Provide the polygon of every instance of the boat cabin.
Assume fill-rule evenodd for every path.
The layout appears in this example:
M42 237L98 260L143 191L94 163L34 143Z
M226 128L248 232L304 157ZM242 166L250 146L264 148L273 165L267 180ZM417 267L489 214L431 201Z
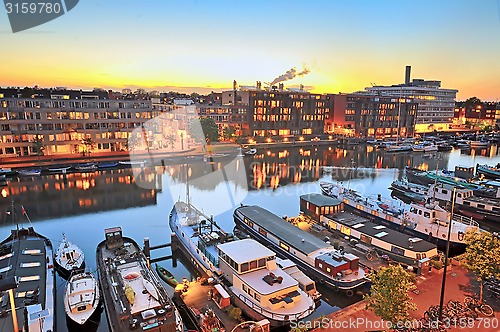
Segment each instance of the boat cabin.
M300 196L300 211L313 219L319 223L321 215L335 214L344 210L343 202L339 200L323 195L315 193Z
M301 298L297 281L290 276L277 266L275 253L260 243L252 239L244 239L236 241L225 243L218 246L220 268L223 275L232 285L234 288L244 296L265 309L270 310L275 310L283 307L290 308L294 306L295 302L300 302Z
M457 177L468 180L473 178L475 176L474 173L474 167L460 166L455 166L455 168L454 175Z
M105 229L106 247L109 249L121 248L123 246L122 229L121 227L115 227L111 228Z
M359 258L352 254L336 251L334 252L330 252L317 256L315 260L315 267L333 277L339 277L337 278L345 277L353 273L358 270L359 266Z
M451 203L453 199L454 188L456 188L456 197L457 201L472 197L474 193L472 189L468 189L464 188L456 187L455 186L443 183L437 183L435 186L431 185L428 196L430 197L434 197L438 200Z

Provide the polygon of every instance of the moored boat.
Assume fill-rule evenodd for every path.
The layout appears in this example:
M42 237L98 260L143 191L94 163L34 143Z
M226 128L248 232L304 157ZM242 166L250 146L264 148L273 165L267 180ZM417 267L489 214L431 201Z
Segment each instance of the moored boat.
M157 264L155 264L155 268L157 273L161 279L171 286L175 288L179 283L178 282L175 278L174 275L167 270L161 266Z
M17 175L18 173L17 171L13 170L10 168L0 168L0 175L2 175L6 177L9 177Z
M117 167L120 164L117 162L101 162L97 164L98 169L109 169Z
M415 152L431 152L438 151L438 147L436 144L428 142L423 142L423 143L415 145L412 147L412 151Z
M404 208L397 214L391 213L380 208L377 200L373 200L368 197L364 197L354 190L345 189L341 184L321 182L320 185L323 194L335 198L342 200L347 208L363 216L370 218L376 222L407 233L436 244L441 251L446 247L448 235L449 223L452 219L450 238L450 251L453 253L462 253L465 249L464 235L469 230L478 230L478 225L475 220L457 214L453 214L453 221L451 213L447 211L438 205L437 201L433 201L423 204L411 203L408 208Z
M41 174L41 169L19 169L18 171L18 175L21 176L40 176Z
M80 325L84 325L96 312L100 304L101 295L97 280L91 272L86 272L72 275L68 282L64 296L64 306L66 314L71 320Z
M169 218L169 224L175 238L171 241L177 241L184 252L191 257L194 265L206 275L212 277L220 283L214 286L219 287L220 291L232 294L233 305L240 308L246 315L257 321L267 318L272 326L288 325L293 320L305 318L315 310L314 300L299 288L299 283L276 266L275 253L252 240L239 240L232 235L221 229L213 219L206 216L188 202L178 201L174 206ZM270 278L271 273L281 278L282 283L275 281L265 281Z
M288 222L282 218L258 206L242 206L235 210L233 216L236 226L240 228L281 255L293 261L306 273L332 289L340 289L350 293L366 283L365 270L360 266L358 257L352 254L343 252L324 242L313 235L306 232Z
M245 152L246 155L255 155L257 153L257 149L255 148L251 148L253 149L250 149L246 151Z
M484 148L488 147L489 143L489 141L487 140L473 140L469 142L470 147L473 148L479 149L480 148Z
M61 243L57 250L55 255L55 259L56 267L64 279L71 276L71 274L78 272L84 269L85 265L84 254L80 248L74 244L68 241L64 233L63 234L63 238Z
M97 165L93 162L89 162L87 163L79 164L75 166L74 167L75 170L79 172L89 172L94 171L97 169Z
M122 236L122 230L119 226L105 230L105 239L97 247L96 256L99 275L99 282L103 291L103 299L109 327L111 332L118 332L133 331L139 329L152 332L160 332L183 331L182 320L177 310L171 301L169 295L161 282L149 266L146 257L136 242L130 238Z
M486 165L483 165L477 164L476 169L477 176L482 175L487 178L496 180L500 180L500 164L495 167Z
M49 239L36 232L32 227L13 230L8 238L0 243L0 272L2 288L9 290L0 292L3 302L2 314L0 316L1 331L40 331L44 332L55 331L56 326L55 319L55 280L52 245ZM14 319L11 308L15 310L18 319ZM16 213L12 210L11 215Z
M59 173L66 174L71 168L71 166L51 166L53 167L49 167L48 170L51 173Z

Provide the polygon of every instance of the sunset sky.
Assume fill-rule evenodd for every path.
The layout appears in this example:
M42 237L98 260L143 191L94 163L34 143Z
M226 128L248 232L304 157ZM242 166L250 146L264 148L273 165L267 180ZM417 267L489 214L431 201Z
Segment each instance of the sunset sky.
M387 85L403 82L405 65L412 65L412 78L442 80L442 87L458 89L458 101L474 96L484 100L500 100L500 0L432 0L410 1L393 0L307 1L247 1L187 0L181 1L81 0L73 10L50 22L32 29L13 34L5 10L0 12L0 86L63 86L77 88L110 88L141 87L163 91L207 92L230 88L234 79L241 85L254 85L256 81L269 82L293 67L310 69L310 74L285 82L287 86L303 84L314 92L351 92L361 90L372 84Z

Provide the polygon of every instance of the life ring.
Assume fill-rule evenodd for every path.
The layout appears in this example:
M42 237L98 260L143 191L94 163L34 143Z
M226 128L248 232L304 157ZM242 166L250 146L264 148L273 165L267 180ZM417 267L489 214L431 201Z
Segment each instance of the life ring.
M354 294L353 290L350 289L346 291L346 296L348 297L352 297Z
M458 234L458 239L459 241L463 241L465 233L461 231L459 231Z
M368 261L372 261L373 260L373 256L371 252L367 252L369 253L366 253L366 257Z

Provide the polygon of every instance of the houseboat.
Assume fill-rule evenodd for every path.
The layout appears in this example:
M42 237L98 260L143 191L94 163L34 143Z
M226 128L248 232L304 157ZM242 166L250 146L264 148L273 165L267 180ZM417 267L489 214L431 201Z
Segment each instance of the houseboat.
M95 277L91 272L86 272L72 275L68 282L64 296L64 306L67 317L79 325L85 325L93 315L99 313L100 299L101 298L99 286Z
M464 235L469 230L478 230L478 223L471 218L456 214L452 214L443 208L435 201L423 204L413 203L409 205L409 209L400 209L396 212L391 209L382 208L378 199L373 199L369 197L365 197L353 190L346 189L340 184L321 182L320 185L323 194L343 201L346 208L371 219L375 222L391 227L395 229L436 244L440 250L445 250L447 241L449 225L451 219L452 223L450 238L450 249L452 253L462 253L465 249Z
M367 281L365 271L359 264L359 258L355 255L343 252L322 241L313 235L306 232L267 210L257 206L244 206L236 208L233 215L236 226L241 228L253 237L281 255L295 262L305 273L329 287L337 290L339 289L352 292L361 286Z
M52 245L49 239L37 233L33 227L12 230L10 236L0 243L0 282L2 289L0 296L3 299L0 318L1 331L33 331L48 332L55 331L56 326L55 315L55 276ZM15 211L10 211L11 215L15 215Z
M299 282L281 270L276 270L275 255L272 251L259 251L260 244L243 240L239 240L219 227L212 217L208 217L189 203L178 201L174 206L170 215L169 223L174 237L172 241L176 241L187 255L192 258L192 263L207 276L212 277L217 281L226 281L226 291L233 295L233 304L255 320L268 319L272 326L288 325L291 320L304 318L314 311L314 299L299 288ZM287 279L286 287L277 286L273 287L265 286L261 279L271 273L281 276L283 280ZM290 303L279 301L273 302L291 292L295 293ZM266 254L262 257L249 256L250 253L259 255ZM223 269L229 263L229 269ZM244 258L249 260L244 262ZM222 262L226 262L225 266Z
M269 321L271 326L282 326L290 324L290 321L298 321L307 317L315 311L315 303L313 298L307 295L299 286L299 282L280 268L276 261L276 253L251 238L223 243L218 245L218 260L221 276L233 297L234 305L238 307L255 322L265 319Z
M102 295L110 332L121 332L139 330L154 332L182 332L184 328L181 317L172 302L162 283L151 269L145 256L135 241L130 238L122 236L122 229L118 227L105 229L105 240L98 245L96 254L99 280L103 293Z
M436 245L424 240L396 231L385 226L374 223L367 219L355 214L344 211L344 203L340 200L329 197L319 194L309 194L300 196L300 204L301 210L304 214L312 217L316 222L343 237L348 236L351 241L354 239L371 248L375 249L379 255L386 255L393 260L399 262L416 270L428 267L426 258L430 259L438 255L437 249ZM369 250L366 255L372 255Z

